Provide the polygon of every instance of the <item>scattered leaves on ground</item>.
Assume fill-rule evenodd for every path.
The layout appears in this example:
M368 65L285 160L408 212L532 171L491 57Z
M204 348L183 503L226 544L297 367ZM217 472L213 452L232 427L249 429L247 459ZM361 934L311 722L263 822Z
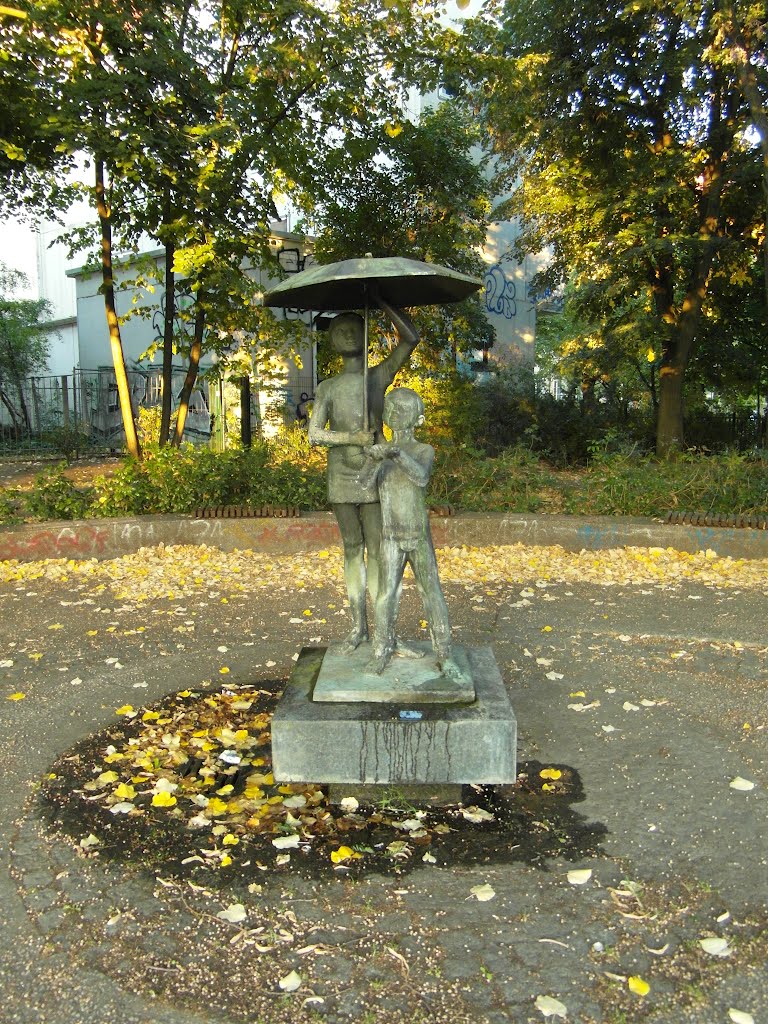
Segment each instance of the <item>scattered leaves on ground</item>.
M65 581L74 590L79 582L110 588L116 598L140 603L161 598L180 599L214 588L221 593L252 593L261 590L304 589L336 583L341 589L343 582L343 566L340 548L308 558L306 553L272 555L247 549L225 552L203 545L159 545L113 559L50 559L24 562L14 559L0 563L0 582ZM718 588L730 587L767 589L768 559L740 559L703 552L691 553L673 549L630 547L593 551L569 552L559 546L512 545L444 547L437 552L441 578L446 583L465 583L474 590L479 579L486 585L567 582L593 582L602 585L654 584L666 588L687 581ZM627 642L632 638L622 635L619 639ZM533 598L535 590L524 591Z
M729 784L732 789L745 792L753 790L756 787L754 782L741 777L737 776Z
M535 1006L546 1018L553 1017L558 1017L565 1018L567 1015L567 1007L559 1000L553 997L544 995L538 995L535 1001Z
M492 900L497 894L490 884L485 883L471 887L470 892L473 897L479 902L484 902Z
M567 872L567 880L572 885L583 885L591 879L592 875L592 869L575 869Z
M234 871L293 870L352 872L374 870L398 873L417 863L462 862L475 856L479 843L487 853L535 862L546 856L591 856L598 852L604 827L587 823L568 806L579 794L573 771L565 766L521 765L517 785L478 791L470 788L472 803L418 811L398 797L396 786L382 803L362 806L354 796L332 805L324 788L310 784L280 784L271 772L271 717L280 688L277 680L273 689L231 685L217 692L181 691L152 706L123 714L113 727L87 740L62 757L43 784L44 797L76 834L77 844L89 832L102 838L98 847L79 846L91 856L131 856L131 849L145 847L144 835L154 834L151 854L164 864L164 872L208 876ZM114 830L105 842L104 827Z
M627 980L627 984L630 991L641 998L646 996L650 991L650 985L641 976L630 976Z

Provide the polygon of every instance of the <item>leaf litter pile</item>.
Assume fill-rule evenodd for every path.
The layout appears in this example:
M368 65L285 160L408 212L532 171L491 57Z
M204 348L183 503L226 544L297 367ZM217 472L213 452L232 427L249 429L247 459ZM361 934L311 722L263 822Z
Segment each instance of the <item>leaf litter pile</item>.
M339 549L272 555L247 549L227 552L203 545L157 545L117 558L106 560L49 559L24 562L9 560L0 563L0 582L37 582L67 583L74 591L92 585L96 594L111 590L115 598L140 603L151 600L185 598L207 591L209 596L279 590L299 591L332 584L343 587L343 564ZM516 545L443 547L437 553L442 582L461 584L469 588L487 584L508 585L537 581L573 583L588 582L603 586L654 585L667 589L688 581L715 588L756 588L768 593L768 559L738 559L719 555L711 549L694 553L656 547L630 547L592 551L570 552L559 546Z
M42 789L46 816L69 836L84 854L133 861L178 877L225 885L232 879L265 881L265 872L320 877L335 873L356 876L369 872L401 874L416 866L520 860L542 865L551 857L577 858L597 853L604 828L575 813L570 804L582 798L579 775L565 766L523 765L515 787L464 787L462 803L449 808L419 808L409 805L395 789L384 790L380 804L363 806L351 795L331 804L326 790L318 785L276 783L270 764L270 719L279 695L279 682L272 688L233 687L210 693L185 690L139 712L128 705L118 709L124 724L88 738L54 763Z

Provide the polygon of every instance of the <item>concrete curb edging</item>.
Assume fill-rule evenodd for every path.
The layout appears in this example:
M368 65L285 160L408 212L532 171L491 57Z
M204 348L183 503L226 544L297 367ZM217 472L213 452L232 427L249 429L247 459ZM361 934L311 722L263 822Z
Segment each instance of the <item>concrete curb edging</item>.
M225 550L250 549L277 554L316 550L338 545L339 539L334 516L329 512L304 514L299 518L252 519L198 519L184 515L162 515L96 520L62 521L0 529L0 560L30 561L49 558L108 559L131 553L142 547L160 544L205 544ZM768 531L749 529L683 525L670 526L656 520L630 517L467 513L458 515L430 517L436 546L483 546L522 543L529 545L559 545L570 551L593 550L631 546L671 548L691 552L712 549L722 556L751 559L768 558Z

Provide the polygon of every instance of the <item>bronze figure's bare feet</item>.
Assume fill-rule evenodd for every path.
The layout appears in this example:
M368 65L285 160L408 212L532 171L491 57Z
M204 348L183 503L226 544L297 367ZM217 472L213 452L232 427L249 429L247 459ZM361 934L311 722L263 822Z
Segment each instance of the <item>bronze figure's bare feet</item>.
M381 675L388 664L392 655L388 654L383 654L385 655L376 656L368 662L364 670L366 674Z
M464 678L463 674L459 666L455 661L451 655L439 659L439 665L443 676L449 681L457 683L463 682Z
M397 637L393 654L399 657L415 660L423 658L426 652L408 643Z
M368 640L368 635L367 631L353 630L345 640L340 644L340 654L345 655L352 654L362 643Z

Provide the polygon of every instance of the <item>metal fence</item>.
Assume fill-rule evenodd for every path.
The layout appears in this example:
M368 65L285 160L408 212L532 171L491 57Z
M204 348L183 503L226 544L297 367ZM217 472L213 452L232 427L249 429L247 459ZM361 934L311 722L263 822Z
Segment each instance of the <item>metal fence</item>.
M116 378L113 367L105 367L94 370L77 369L67 375L29 377L20 382L0 382L0 453L6 456L37 454L77 454L87 451L122 450L125 441ZM201 377L191 398L184 439L195 441L207 441L211 434L211 416L208 381ZM134 410L159 406L162 394L162 373L160 369L127 371ZM174 370L173 391L177 396L184 379L184 369Z
M68 375L30 377L17 382L0 380L0 454L4 457L39 455L65 455L69 457L91 452L121 451L125 442L115 371L111 366L94 370L75 369ZM241 422L240 393L234 382L218 384L201 375L191 396L184 434L185 442L226 444L227 436L238 430ZM261 390L258 384L251 384L251 423L255 434L259 434L263 423L269 422L273 427L294 422L302 394L313 397L315 383L308 377L300 377L289 386L275 385ZM133 369L127 372L134 411L159 408L162 401L163 380L161 368ZM186 372L185 367L172 370L173 409L177 407ZM268 408L263 410L256 399L259 393L269 395Z

